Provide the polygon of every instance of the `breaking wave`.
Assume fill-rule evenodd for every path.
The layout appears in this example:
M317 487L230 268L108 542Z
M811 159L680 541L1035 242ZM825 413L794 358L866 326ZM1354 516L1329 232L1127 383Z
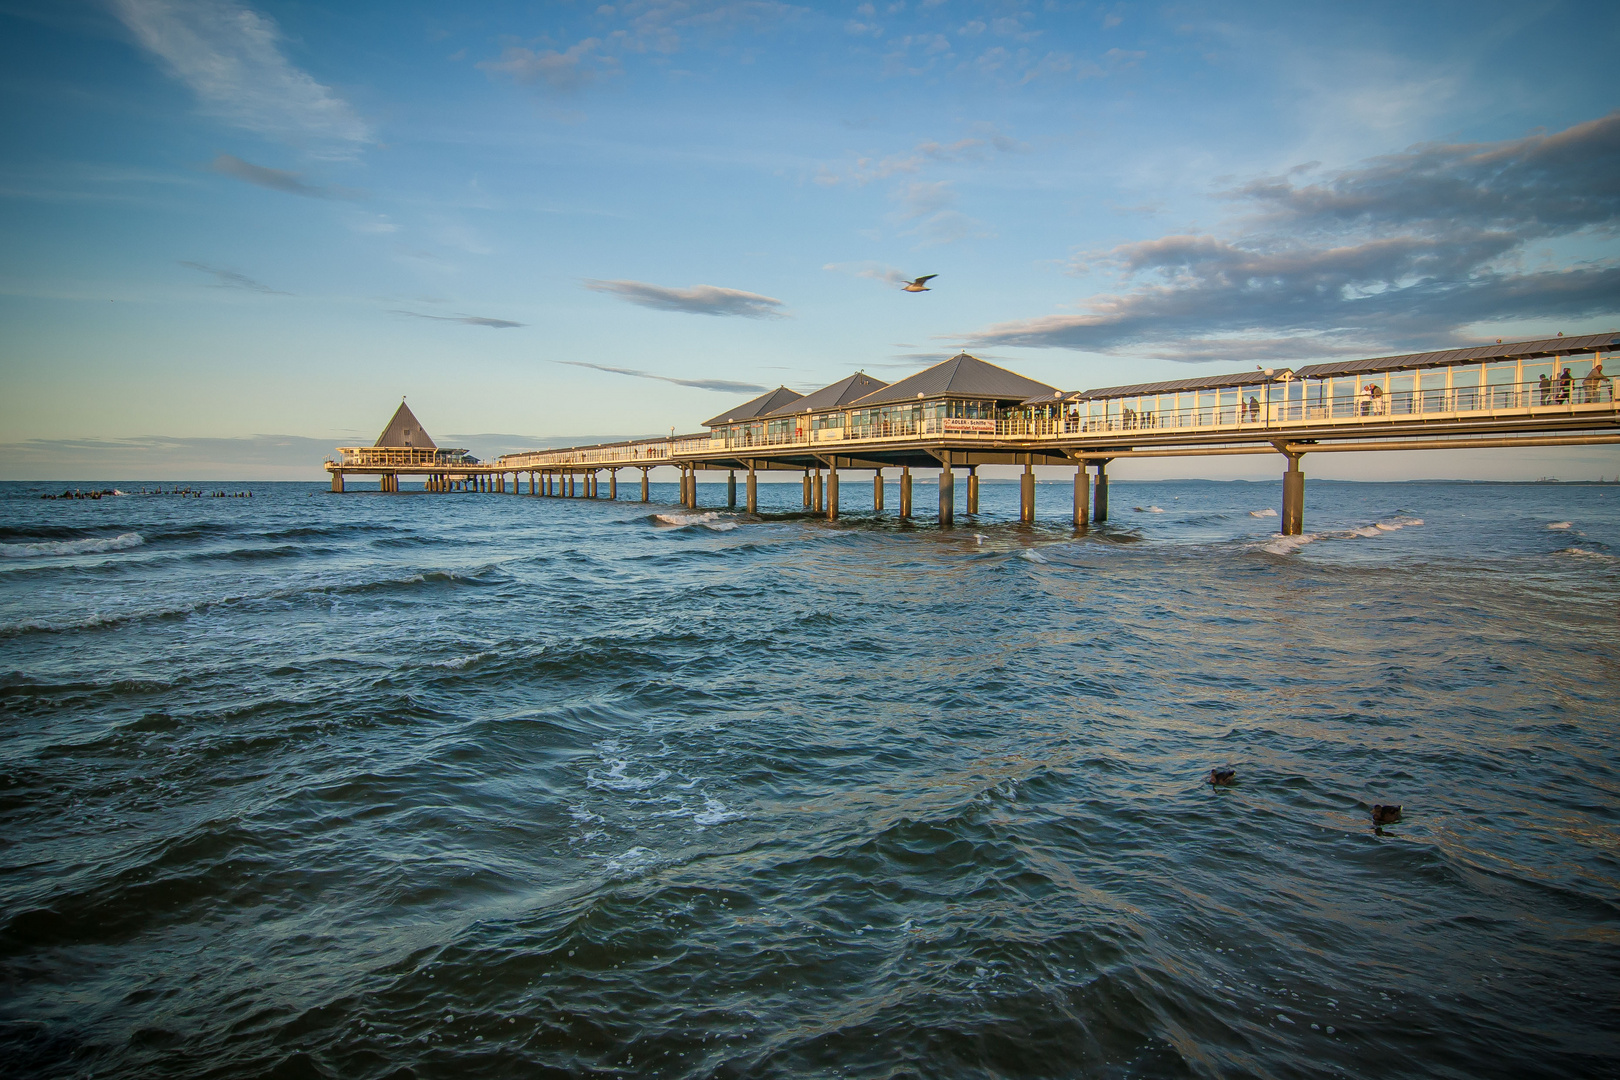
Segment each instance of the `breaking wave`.
M0 544L0 557L11 558L74 555L123 550L140 546L146 542L140 533L130 532L109 538L93 538L65 541L49 541L15 544Z

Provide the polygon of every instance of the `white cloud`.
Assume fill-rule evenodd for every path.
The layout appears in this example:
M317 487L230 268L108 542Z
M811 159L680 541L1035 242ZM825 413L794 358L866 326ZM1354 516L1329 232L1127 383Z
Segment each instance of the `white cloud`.
M142 47L161 60L168 71L196 94L205 112L235 126L302 147L318 157L347 158L371 138L371 132L346 101L287 60L279 46L281 35L275 22L232 0L110 0L111 7Z
M586 289L616 295L630 303L656 309L706 315L754 318L777 318L783 316L783 301L751 292L700 284L687 288L675 288L628 280L600 280L590 279L584 282Z

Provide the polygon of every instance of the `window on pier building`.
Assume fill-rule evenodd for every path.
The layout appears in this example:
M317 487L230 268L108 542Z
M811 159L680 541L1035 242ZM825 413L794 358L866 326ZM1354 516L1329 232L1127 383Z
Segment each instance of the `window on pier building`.
M841 412L813 414L810 419L810 430L817 431L831 429L839 429L845 426L845 414Z

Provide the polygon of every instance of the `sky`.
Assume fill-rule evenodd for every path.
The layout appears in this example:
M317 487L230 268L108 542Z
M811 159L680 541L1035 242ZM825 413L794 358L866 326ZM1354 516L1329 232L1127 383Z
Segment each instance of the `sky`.
M1055 386L1079 388L1620 327L1620 89L1603 60L1620 41L1620 5L1591 3L977 3L955 0L800 5L770 0L637 0L631 3L319 3L228 0L0 0L0 379L0 477L316 477L331 446L373 442L402 395L435 438L481 451L691 430L732 403L780 383L805 392L860 370L891 381L963 349ZM1613 447L1524 453L1325 455L1318 476L1578 477L1620 474ZM1271 475L1275 461L1244 458L1158 462L1155 475ZM931 292L902 293L899 282L934 273Z

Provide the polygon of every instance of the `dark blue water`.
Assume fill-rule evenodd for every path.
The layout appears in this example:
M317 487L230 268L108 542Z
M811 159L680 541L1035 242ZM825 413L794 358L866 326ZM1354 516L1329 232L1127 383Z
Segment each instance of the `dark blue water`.
M1016 487L986 485L983 515L948 530L870 518L870 485L846 479L840 523L799 516L799 486L762 486L764 517L510 496L329 494L312 485L254 485L252 500L137 496L43 502L62 485L0 485L0 1071L16 1076L1429 1077L1614 1075L1620 1055L1620 785L1617 781L1620 486L1310 483L1306 543L1276 538L1277 484L1115 483L1113 521L1078 538L1067 526L1068 486L1040 485L1040 525L1016 525ZM1402 803L1403 821L1375 833L1372 804ZM1237 786L1212 789L1208 769L1231 765Z

